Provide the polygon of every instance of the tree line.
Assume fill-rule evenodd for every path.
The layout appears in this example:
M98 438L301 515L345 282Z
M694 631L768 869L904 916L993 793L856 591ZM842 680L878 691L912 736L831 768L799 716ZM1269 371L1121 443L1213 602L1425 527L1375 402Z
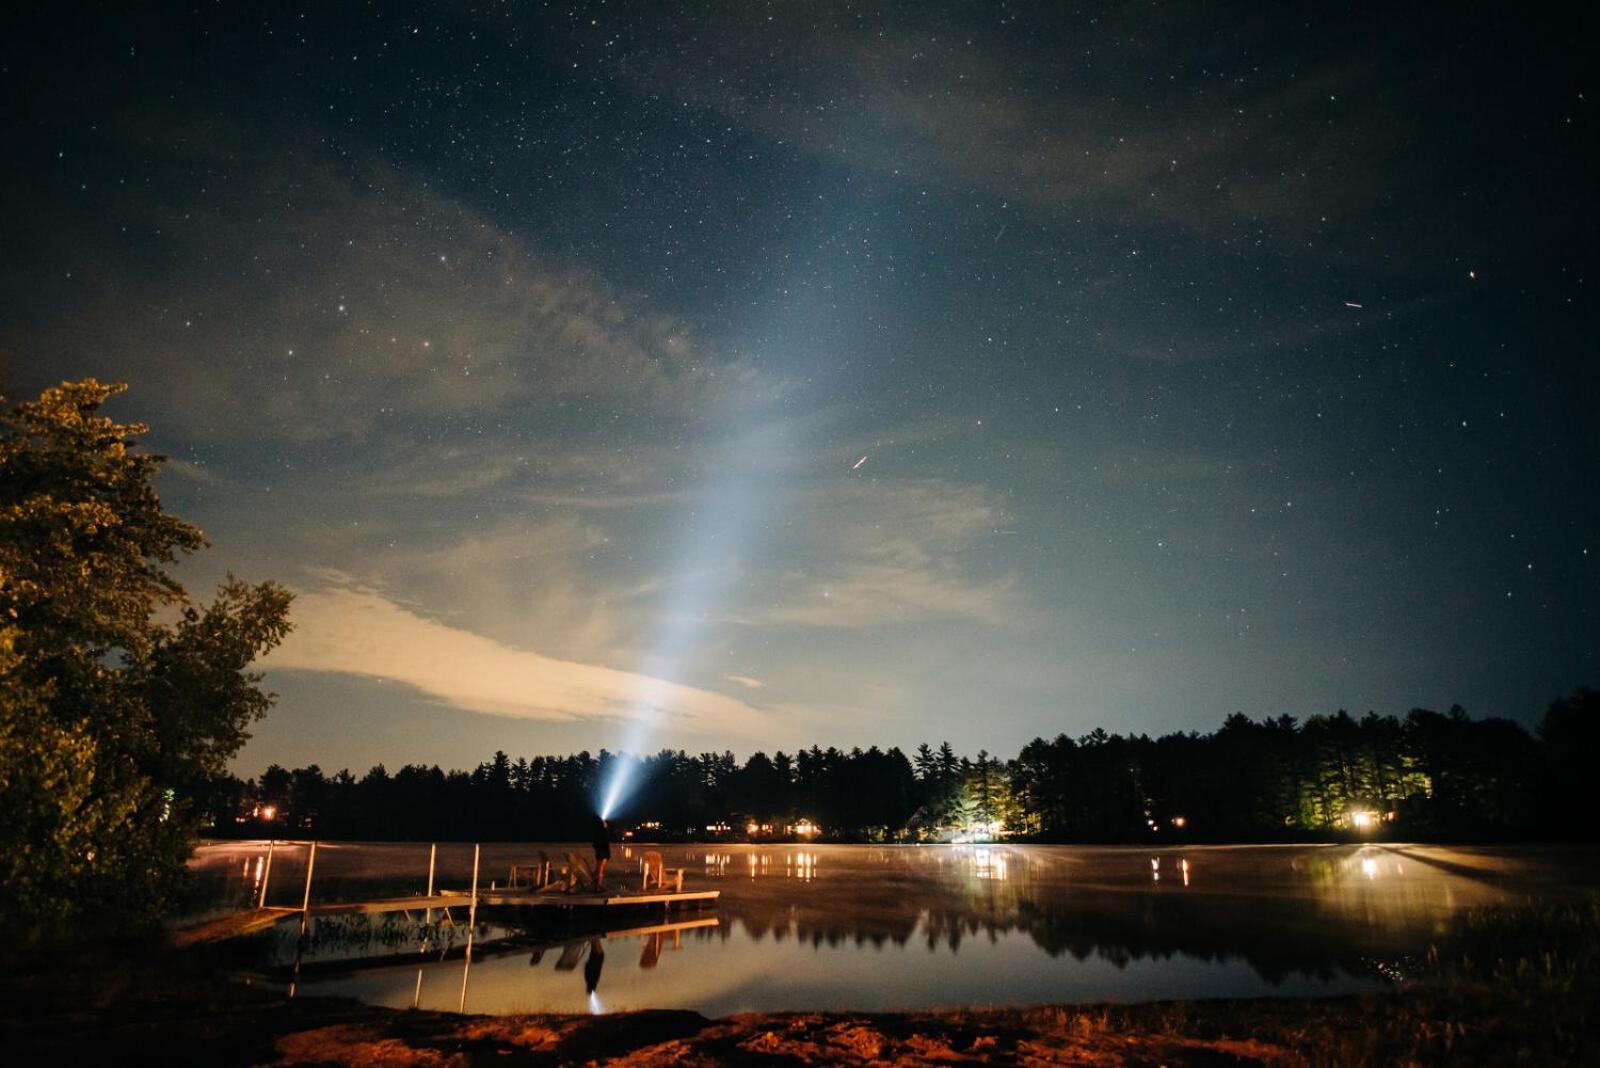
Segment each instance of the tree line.
M813 748L736 758L733 753L664 751L643 758L605 752L512 759L502 751L470 771L415 764L391 772L379 764L358 778L346 769L330 776L316 765L290 770L273 764L256 779L219 778L196 800L213 834L367 839L562 840L588 837L603 788L627 761L632 790L614 814L618 826L651 838L807 838L847 841L948 841L1006 837L1042 841L1118 842L1159 840L1268 841L1360 834L1450 839L1592 837L1584 779L1600 721L1600 692L1585 687L1552 703L1533 733L1511 720L1414 709L1404 716L1346 713L1253 720L1236 713L1210 734L1122 735L1098 729L1078 738L1034 739L1013 758L957 755L948 743L903 750Z

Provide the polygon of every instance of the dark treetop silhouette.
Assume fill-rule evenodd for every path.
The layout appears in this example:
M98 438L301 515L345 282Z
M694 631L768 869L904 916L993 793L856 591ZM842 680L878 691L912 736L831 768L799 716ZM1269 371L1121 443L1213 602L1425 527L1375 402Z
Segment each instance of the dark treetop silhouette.
M1081 738L1035 739L1011 759L958 757L949 746L920 745L910 757L897 748L754 753L741 766L731 752L692 755L668 749L638 762L635 790L618 813L619 826L637 825L640 837L785 837L818 833L830 839L884 841L1011 835L1046 840L1274 840L1359 831L1417 837L1584 837L1592 834L1583 801L1582 764L1594 750L1600 693L1585 687L1553 703L1534 734L1509 720L1414 709L1405 716L1312 716L1302 724L1287 716L1256 722L1236 713L1211 734L1177 733L1153 739L1094 731ZM203 800L214 833L362 838L473 839L582 839L592 828L593 800L613 761L636 758L603 752L513 759L501 751L468 773L416 763L391 774L380 764L358 779L345 770L329 778L315 765L290 771L274 764L256 780L220 779Z

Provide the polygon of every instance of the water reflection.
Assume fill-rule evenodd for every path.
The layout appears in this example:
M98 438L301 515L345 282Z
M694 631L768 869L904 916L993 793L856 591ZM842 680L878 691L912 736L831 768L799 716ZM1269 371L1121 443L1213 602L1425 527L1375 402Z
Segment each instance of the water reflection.
M586 994L593 995L597 990L605 958L604 948L600 938L590 939L588 946L588 959L584 968L584 974Z
M801 852L785 855L785 876L809 882L816 877L817 854L810 852Z
M1410 846L1194 847L1166 849L1022 847L999 844L952 847L658 846L668 866L688 869L691 887L724 891L716 911L675 923L607 931L532 932L489 910L470 960L460 959L466 931L440 921L424 964L415 955L396 968L363 960L355 970L327 967L315 931L300 989L342 993L385 1004L488 1012L682 1007L715 1014L749 1010L827 1008L867 1009L1163 997L1317 993L1355 989L1377 981L1373 963L1418 952L1452 912L1476 905L1581 895L1598 870L1595 851L1457 850ZM318 901L385 881L391 894L427 857L426 846L324 846L330 861L317 857ZM230 845L200 859L199 870L219 896L248 897L261 849ZM501 871L541 846L484 846L485 864ZM440 886L462 886L460 847L440 845ZM296 856L279 846L284 882L293 883Z
M1001 849L978 848L974 850L972 858L972 875L978 879L1006 880L1007 875L1006 853Z

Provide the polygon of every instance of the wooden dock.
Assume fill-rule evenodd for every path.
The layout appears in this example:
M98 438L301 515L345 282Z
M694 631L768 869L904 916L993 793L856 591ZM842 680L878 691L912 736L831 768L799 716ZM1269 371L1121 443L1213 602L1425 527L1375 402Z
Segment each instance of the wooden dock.
M267 906L266 902L276 840L268 844L255 908L176 929L172 938L180 946L220 941L263 931L288 918L299 917L303 939L310 920L323 916L424 912L465 908L469 927L475 924L478 907L525 909L599 910L601 916L612 910L658 909L666 911L685 906L701 907L716 902L721 891L682 891L683 871L679 870L673 890L665 887L664 871L646 869L638 891L580 892L551 881L552 864L547 857L540 865L511 867L512 886L483 890L480 881L480 846L474 846L471 889L463 891L435 891L437 844L430 845L426 894L412 896L311 904L317 842L283 844L309 845L301 907ZM514 885L521 870L538 871L537 884L524 888ZM568 887L572 887L577 874L567 873Z

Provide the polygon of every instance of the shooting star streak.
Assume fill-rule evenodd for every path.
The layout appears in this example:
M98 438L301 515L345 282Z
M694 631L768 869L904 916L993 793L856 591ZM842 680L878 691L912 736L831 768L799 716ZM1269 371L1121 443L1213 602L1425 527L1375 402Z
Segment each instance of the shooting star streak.
M867 461L868 457L867 455L863 455L859 459L855 461L850 470L853 471L860 469Z
M1346 301L1345 306L1350 308L1357 309L1362 309L1363 305L1357 303Z

